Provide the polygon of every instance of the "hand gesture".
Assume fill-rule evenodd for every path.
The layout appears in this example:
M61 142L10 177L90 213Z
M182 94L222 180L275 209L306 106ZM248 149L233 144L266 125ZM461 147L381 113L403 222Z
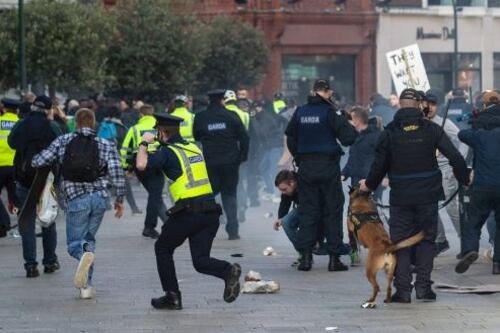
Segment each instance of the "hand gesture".
M124 208L123 203L119 202L115 202L114 204L115 216L117 218L121 218L123 216Z
M277 231L279 231L280 227L282 227L282 219L280 219L276 220L273 224L273 229Z

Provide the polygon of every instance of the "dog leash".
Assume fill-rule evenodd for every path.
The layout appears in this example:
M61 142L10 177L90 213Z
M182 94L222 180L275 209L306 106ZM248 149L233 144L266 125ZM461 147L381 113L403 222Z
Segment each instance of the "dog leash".
M444 208L453 201L454 198L456 197L460 190L458 189L444 202L438 207L438 210L440 210ZM389 209L390 207L390 205L383 205L382 203L378 202L376 203L377 207L384 209Z

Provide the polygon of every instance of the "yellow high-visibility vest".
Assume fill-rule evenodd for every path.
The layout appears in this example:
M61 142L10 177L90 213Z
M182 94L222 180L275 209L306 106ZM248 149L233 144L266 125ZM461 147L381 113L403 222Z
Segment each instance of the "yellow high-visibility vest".
M275 100L273 103L273 107L276 114L279 114L285 107L286 109L286 103L282 100Z
M18 116L14 113L9 112L5 112L4 114L0 116L0 166L13 166L13 162L15 154L15 150L12 149L8 144L7 139L11 131L14 126L19 120Z
M203 155L200 149L193 143L181 144L183 143L177 143L173 145L166 146L173 151L177 157L180 163L182 171L182 175L178 178L169 186L169 190L174 202L183 199L187 199L205 195L212 194L212 188L208 177L208 173Z
M156 124L156 117L147 115L140 118L137 124L131 127L128 131L124 139L120 151L121 161L122 167L126 170L133 161L134 157L137 153L139 145L142 139L142 135L147 132L150 132L156 135L157 132L155 128ZM155 142L148 146L148 152L153 152L157 150L159 146L159 142Z
M186 107L177 107L179 108L175 108L171 115L179 117L183 119L183 122L180 123L180 134L184 140L188 141L189 142L194 142L193 131L194 114L189 111Z
M228 104L224 106L226 107L225 108L237 114L240 119L242 122L246 130L248 131L249 127L250 119L250 115L246 112L237 107L235 104Z

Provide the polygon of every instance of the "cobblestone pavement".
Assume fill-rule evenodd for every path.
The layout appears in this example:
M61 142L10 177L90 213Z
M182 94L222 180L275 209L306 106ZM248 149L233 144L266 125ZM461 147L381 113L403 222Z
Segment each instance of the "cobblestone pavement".
M404 305L383 305L383 295L379 295L378 308L371 310L360 309L360 304L369 296L370 288L362 267L355 267L346 272L327 273L327 257L316 257L312 272L299 272L290 266L296 255L282 232L275 232L271 227L272 219L264 217L268 211L275 212L277 204L263 202L260 208L250 209L247 214L247 221L241 225L241 241L228 241L221 226L212 253L217 258L240 262L245 272L251 269L260 272L264 278L277 280L281 285L281 292L271 295L242 295L235 303L227 304L222 301L223 281L196 273L192 266L187 243L174 254L183 297L184 311L170 312L154 310L150 305L150 298L162 293L156 270L153 249L154 242L141 236L143 216L132 216L128 209L123 220L116 220L109 211L98 235L95 280L97 299L84 301L76 299L77 292L71 284L76 262L66 254L64 221L58 220L58 253L62 270L50 275L44 274L35 279L25 279L19 238L0 239L0 332L187 332L191 333L202 332L326 332L335 327L341 332L500 332L500 295L459 295L438 293L438 301L434 303L415 303ZM465 285L500 283L499 278L490 274L491 266L483 258L461 277L453 272L458 246L456 236L450 226L448 234L453 248L437 259L433 276L435 281ZM272 245L279 255L273 257L264 257L261 250ZM145 193L139 187L135 187L138 202L144 207ZM379 274L380 287L385 288L385 278ZM230 254L242 253L243 258L233 258ZM41 241L37 246L41 254Z

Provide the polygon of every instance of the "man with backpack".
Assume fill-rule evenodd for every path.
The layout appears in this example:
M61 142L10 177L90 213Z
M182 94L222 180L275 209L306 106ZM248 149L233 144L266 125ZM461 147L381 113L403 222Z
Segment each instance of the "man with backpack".
M105 211L109 208L109 194L107 190L108 178L116 189L116 198L114 203L115 215L119 219L123 213L123 197L125 193L125 179L116 145L110 141L96 137L94 112L88 109L80 109L75 116L77 128L76 132L61 136L54 140L49 146L34 157L31 165L36 168L51 165L55 162L60 164L65 194L67 199L66 218L68 253L79 262L74 278L74 286L80 290L80 298L87 299L95 297L95 290L92 286L92 279L96 234L103 219Z
M52 106L52 102L49 97L42 95L36 98L31 107L31 112L27 114L25 118L18 122L16 124L8 136L8 143L10 147L16 151L14 158L14 176L16 183L16 192L21 209L27 198L29 189L31 186L35 177L36 171L31 165L31 161L34 156L49 145L57 136L61 134L59 127L48 119L48 114ZM29 217L25 226L20 231L22 239L23 256L25 262L24 267L26 271L26 277L30 278L39 277L36 258L36 236L35 231L36 213L35 209L29 212ZM42 229L43 249L44 255L42 263L44 266L44 273L52 273L60 268L55 251L57 243L57 236L55 223Z

